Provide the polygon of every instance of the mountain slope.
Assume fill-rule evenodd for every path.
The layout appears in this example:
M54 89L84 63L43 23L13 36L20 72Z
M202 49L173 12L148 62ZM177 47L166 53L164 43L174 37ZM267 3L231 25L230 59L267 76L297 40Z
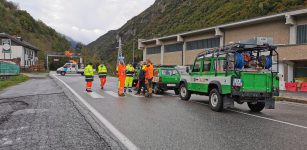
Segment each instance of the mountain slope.
M181 32L203 28L225 23L273 14L291 10L303 8L307 7L307 1L301 0L217 0L156 0L155 3L143 12L129 21L119 29L108 33L99 38L87 46L92 52L103 52L99 54L104 60L113 66L115 65L116 59L114 60L116 54L114 50L116 43L116 34L120 34L123 39L124 49L126 60L131 62L132 58L132 43L133 39L144 38L149 38L173 34ZM137 59L142 59L141 51L136 51Z
M7 2L6 0L0 0L0 32L4 32L11 35L21 36L24 40L39 48L41 50L43 50L39 52L39 60L44 63L45 53L47 51L56 51L61 52L70 48L70 43L66 40L64 36L58 33L53 29L48 26L38 19L38 21L34 20L30 14L23 10L19 10L15 4L11 2Z

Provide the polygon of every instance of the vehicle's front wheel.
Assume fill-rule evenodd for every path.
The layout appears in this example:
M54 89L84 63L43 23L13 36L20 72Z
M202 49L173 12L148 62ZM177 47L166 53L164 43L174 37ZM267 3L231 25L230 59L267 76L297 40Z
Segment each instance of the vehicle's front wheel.
M60 74L63 76L65 76L66 72L64 71L63 70Z
M209 104L210 106L213 111L219 112L223 110L223 97L218 90L219 89L212 89L209 96Z
M254 103L249 102L248 105L248 106L252 112L258 112L262 111L265 107L265 103L264 102L260 102Z
M179 95L182 101L183 100L188 101L190 99L191 95L191 93L188 89L186 84L181 84L180 87L180 91Z

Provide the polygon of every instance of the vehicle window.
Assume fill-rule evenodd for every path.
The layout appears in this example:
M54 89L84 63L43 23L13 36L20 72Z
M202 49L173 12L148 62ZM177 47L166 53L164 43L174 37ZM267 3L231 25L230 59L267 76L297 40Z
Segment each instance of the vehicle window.
M192 72L200 72L201 62L202 61L197 61L194 66Z
M72 68L75 68L77 66L74 64L73 63Z
M221 59L216 61L215 60L215 64L214 67L217 72L224 72L226 68L223 66L225 66L225 62L227 61Z
M176 70L173 70L173 75L179 74L180 73Z
M173 70L169 69L163 69L162 72L163 75L166 75L171 76L173 74Z
M205 60L203 66L203 72L207 72L211 70L210 69L211 64L210 60Z

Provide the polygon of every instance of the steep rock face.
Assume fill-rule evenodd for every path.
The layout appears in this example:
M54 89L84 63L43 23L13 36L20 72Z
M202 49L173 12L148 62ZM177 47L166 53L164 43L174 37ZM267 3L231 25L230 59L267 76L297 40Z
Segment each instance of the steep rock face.
M212 26L246 19L278 13L291 10L305 8L307 5L307 1L301 0L225 0L156 0L155 3L140 14L134 17L119 29L114 31L109 32L88 45L92 52L102 51L101 57L112 66L115 66L116 59L116 35L118 34L122 36L124 47L124 53L127 61L132 61L132 43L133 39L144 38L150 38L173 34ZM141 51L137 51L137 60L142 58ZM135 46L137 43L135 39Z

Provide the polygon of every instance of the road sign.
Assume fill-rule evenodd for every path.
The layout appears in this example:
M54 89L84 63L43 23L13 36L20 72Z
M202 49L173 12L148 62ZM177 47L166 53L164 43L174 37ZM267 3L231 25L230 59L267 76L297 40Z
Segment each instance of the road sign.
M2 44L3 46L2 53L11 53L11 40L9 39L2 39Z

